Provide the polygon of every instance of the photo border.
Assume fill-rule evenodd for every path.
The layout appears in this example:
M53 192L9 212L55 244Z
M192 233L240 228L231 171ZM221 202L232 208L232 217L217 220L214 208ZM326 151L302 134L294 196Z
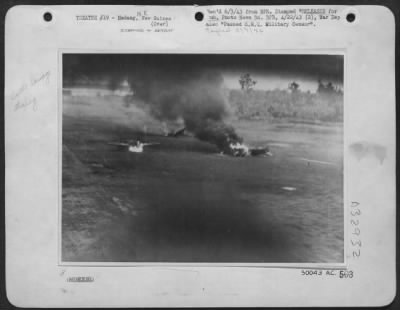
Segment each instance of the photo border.
M58 216L58 266L83 267L194 267L216 267L220 268L229 267L262 268L316 269L323 270L347 270L348 266L349 239L348 232L348 214L350 201L348 201L346 176L348 171L345 155L345 147L347 144L346 125L348 116L346 112L347 108L346 102L347 92L347 69L346 56L347 52L345 48L319 49L295 49L287 50L281 49L253 50L250 52L247 50L215 50L211 51L193 50L182 50L176 51L162 50L133 50L91 49L59 48L57 53L58 63L57 86L58 84L57 105L58 111L57 115L58 129L58 202L57 210ZM62 140L63 102L63 54L161 54L163 55L168 54L177 55L181 54L190 55L207 54L211 55L220 54L247 55L343 55L343 61L343 142L342 146L343 162L342 170L343 176L342 182L343 186L343 251L344 258L343 262L337 263L237 263L216 262L214 263L196 262L189 262L185 263L181 262L66 262L62 260Z

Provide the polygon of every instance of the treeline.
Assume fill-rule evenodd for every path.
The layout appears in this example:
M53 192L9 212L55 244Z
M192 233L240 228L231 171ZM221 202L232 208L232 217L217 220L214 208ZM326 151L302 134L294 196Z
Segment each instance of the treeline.
M302 91L299 84L295 82L290 83L287 89L279 89L263 91L259 90L242 88L241 90L229 90L229 102L236 116L241 119L289 119L311 121L334 122L343 122L343 91L330 82L326 83L319 81L317 92Z

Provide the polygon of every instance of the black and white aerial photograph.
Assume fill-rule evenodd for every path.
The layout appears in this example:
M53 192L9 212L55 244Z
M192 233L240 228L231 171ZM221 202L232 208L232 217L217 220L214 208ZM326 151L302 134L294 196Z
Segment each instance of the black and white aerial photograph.
M62 110L61 229L61 263L206 263L219 264L344 263L344 189L343 180L344 56L331 54L109 54L63 53L62 58L62 98L59 105Z

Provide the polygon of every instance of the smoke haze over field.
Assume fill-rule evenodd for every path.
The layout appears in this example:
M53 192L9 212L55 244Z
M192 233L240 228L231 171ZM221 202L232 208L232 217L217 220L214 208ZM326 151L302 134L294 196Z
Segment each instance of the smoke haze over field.
M180 118L184 119L187 125L191 127L201 119L208 119L218 121L222 119L226 114L226 109L225 96L223 92L223 78L219 72L206 71L200 72L198 71L174 73L162 71L155 72L138 73L129 75L128 79L136 98L140 99L145 107L150 107L150 112L157 118L161 120L169 120L174 121Z
M239 89L239 76L244 73L249 73L261 82L254 87L259 90L268 87L272 89L279 85L283 85L292 78L309 88L310 80L315 82L319 79L332 81L338 85L343 85L343 56L337 55L273 55L173 54L63 54L63 86L73 86L80 83L101 82L107 81L107 85L112 88L126 80L134 94L132 98L127 98L127 103L140 106L155 118L162 122L175 121L183 121L187 129L200 139L215 144L222 150L229 148L229 143L242 141L231 126L225 124L224 120L228 114L226 87L233 88L235 80Z

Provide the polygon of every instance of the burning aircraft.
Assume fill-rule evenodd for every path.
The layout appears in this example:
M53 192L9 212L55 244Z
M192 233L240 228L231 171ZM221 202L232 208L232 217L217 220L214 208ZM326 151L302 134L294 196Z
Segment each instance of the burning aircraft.
M229 145L229 149L226 153L233 156L237 157L256 156L272 156L272 154L269 149L268 147L258 147L252 148L243 143L235 142L231 142Z

